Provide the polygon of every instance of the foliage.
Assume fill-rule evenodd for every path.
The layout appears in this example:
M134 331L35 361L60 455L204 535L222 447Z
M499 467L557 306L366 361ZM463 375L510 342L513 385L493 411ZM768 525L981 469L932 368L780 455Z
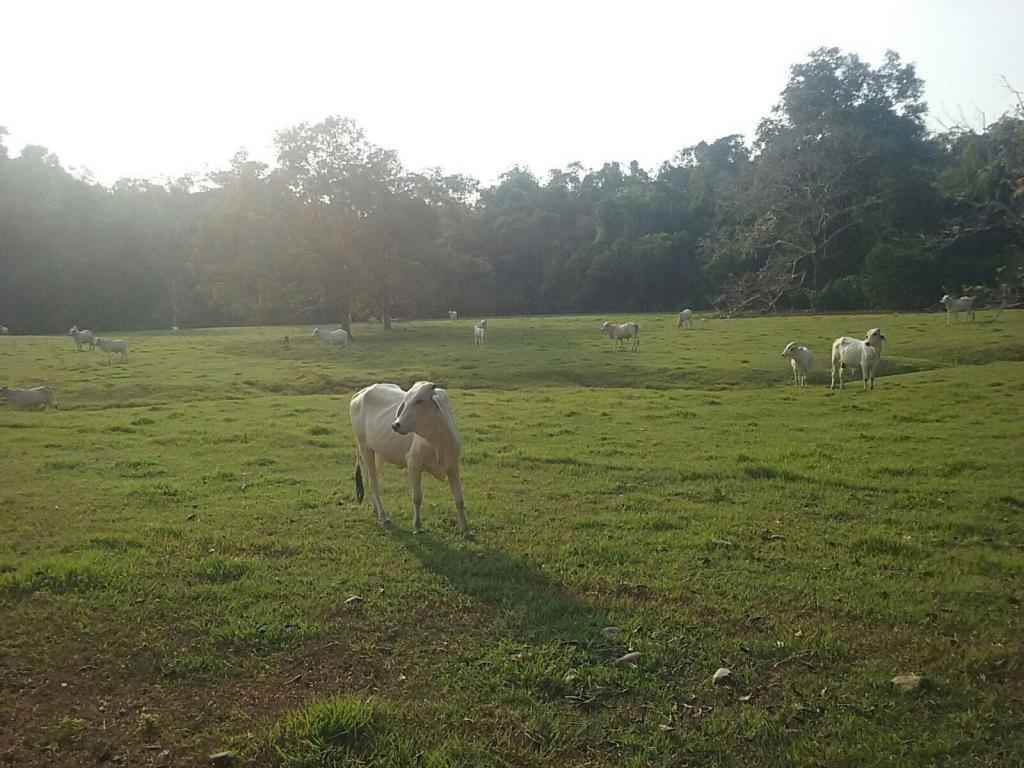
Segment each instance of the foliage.
M943 292L934 254L924 249L920 244L900 243L880 243L867 254L863 270L863 283L868 295L873 297L878 307L888 309L907 309L935 304Z
M848 275L831 281L814 297L814 304L819 310L828 311L848 311L866 307L869 303L864 288L864 282L861 275Z
M820 48L794 67L777 103L749 144L735 134L683 148L653 173L634 163L609 162L590 170L575 162L541 176L517 166L483 189L474 179L433 169L417 172L405 168L395 150L375 145L355 121L337 115L283 129L275 135L276 165L270 168L240 152L220 171L173 180L120 180L108 188L66 170L51 151L31 144L12 157L0 127L0 320L15 333L61 332L73 324L103 330L239 323L351 324L351 317L382 319L439 316L452 307L465 314L665 311L724 304L730 312L761 312L802 305L921 307L968 286L994 287L1002 275L1019 267L1024 246L1024 105L978 132L960 128L930 137L924 127L923 83L912 66L890 51L877 68L837 48ZM859 298L852 289L855 275L864 275L865 294Z

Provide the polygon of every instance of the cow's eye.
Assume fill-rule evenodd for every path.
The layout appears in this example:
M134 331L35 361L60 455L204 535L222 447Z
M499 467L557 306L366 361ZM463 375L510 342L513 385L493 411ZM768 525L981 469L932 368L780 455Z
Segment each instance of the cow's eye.
M417 405L422 404L423 400L421 399L417 399L414 403L414 405Z

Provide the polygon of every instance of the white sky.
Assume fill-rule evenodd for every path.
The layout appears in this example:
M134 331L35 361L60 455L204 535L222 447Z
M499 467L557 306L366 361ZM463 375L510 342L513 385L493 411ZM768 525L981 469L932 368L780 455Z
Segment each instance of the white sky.
M357 119L375 143L396 149L410 169L438 166L489 182L514 165L528 166L541 176L576 159L588 166L634 159L653 169L684 146L734 133L751 134L788 80L789 68L818 46L837 46L878 66L887 47L918 65L933 119L981 126L1014 106L998 75L1024 91L1024 2L1020 0L913 0L706 2L534 2L447 2L278 2L51 0L5 0L0 6L0 121L12 134L6 142L13 155L26 143L44 144L70 167L87 168L104 184L123 176L154 177L221 167L239 147L271 162L275 130L336 113Z

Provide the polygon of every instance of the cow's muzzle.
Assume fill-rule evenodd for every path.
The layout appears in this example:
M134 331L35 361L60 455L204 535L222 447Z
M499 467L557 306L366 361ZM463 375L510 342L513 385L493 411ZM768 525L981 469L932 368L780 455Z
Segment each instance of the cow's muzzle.
M394 432L399 433L401 433L399 420L398 422L397 419L391 426Z

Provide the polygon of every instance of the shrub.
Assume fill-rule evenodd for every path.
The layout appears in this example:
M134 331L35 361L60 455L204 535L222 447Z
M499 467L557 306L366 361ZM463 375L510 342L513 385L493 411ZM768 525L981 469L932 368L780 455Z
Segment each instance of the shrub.
M866 296L863 285L863 281L860 275L848 275L831 281L815 295L815 308L824 311L845 311L869 308L871 303Z
M888 243L875 246L867 255L863 270L863 285L872 305L886 309L920 309L934 305L942 294L941 278L938 273L935 255L914 244L898 243Z

